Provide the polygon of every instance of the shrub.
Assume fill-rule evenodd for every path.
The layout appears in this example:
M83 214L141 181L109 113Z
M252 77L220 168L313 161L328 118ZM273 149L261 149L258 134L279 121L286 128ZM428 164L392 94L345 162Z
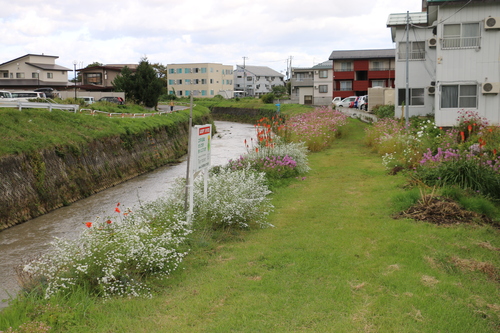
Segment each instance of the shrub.
M275 96L273 93L268 93L266 94L261 96L261 100L266 104L272 104L274 102Z
M386 118L394 118L395 114L395 106L393 105L376 105L373 109L374 114L379 118L381 119Z

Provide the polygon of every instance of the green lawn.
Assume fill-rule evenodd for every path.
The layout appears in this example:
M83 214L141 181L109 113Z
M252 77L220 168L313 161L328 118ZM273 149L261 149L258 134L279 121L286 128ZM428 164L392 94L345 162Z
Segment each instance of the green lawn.
M498 332L500 328L500 308L498 271L500 242L499 231L489 227L467 226L438 227L427 223L392 219L391 197L402 192L406 182L403 175L388 176L379 157L362 144L363 128L367 125L351 120L344 137L334 142L330 149L310 155L311 172L305 178L277 191L273 196L275 211L269 218L274 228L246 231L228 241L193 252L184 263L184 269L165 282L165 290L152 299L111 300L101 304L76 305L65 308L67 326L62 332L460 332ZM494 274L485 274L487 265L492 265Z

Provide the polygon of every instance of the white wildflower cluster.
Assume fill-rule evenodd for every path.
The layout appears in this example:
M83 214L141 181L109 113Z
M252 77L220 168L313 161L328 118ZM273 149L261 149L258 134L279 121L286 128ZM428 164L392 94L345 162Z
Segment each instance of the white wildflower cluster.
M145 277L153 275L167 276L178 267L183 258L188 253L179 250L186 237L191 231L186 222L175 216L169 220L154 224L140 216L131 215L114 223L111 219L104 222L95 222L88 227L78 239L71 241L56 239L53 243L52 251L24 266L24 271L45 284L45 297L47 298L60 291L69 290L74 286L82 286L106 298L112 295L129 296L150 296L150 292L144 281ZM153 211L145 215L155 216Z
M248 153L248 160L259 159L264 158L270 156L290 156L297 164L296 169L300 175L306 173L311 169L308 165L308 160L307 156L308 150L305 142L292 142L288 143L284 141L278 137L275 138L275 144L272 146L264 146L260 147L258 151L253 150Z
M267 195L271 193L266 184L265 174L244 169L235 171L223 170L217 174L213 174L208 181L208 195L205 199L203 192L203 182L201 178L195 183L195 199L197 203L195 207L195 215L204 220L209 221L214 225L248 227L250 222L256 223L263 227L271 225L266 222L266 217L273 208L270 198Z
M262 227L273 226L266 221L266 217L274 208L268 195L271 193L266 184L265 174L248 169L233 170L222 168L216 173L211 174L208 180L208 195L204 196L204 181L202 176L195 179L194 188L194 195L193 220L195 224L207 224L216 228L231 227L247 228L251 223L256 223ZM184 200L185 183L178 182L167 199L169 206L176 206L180 211L184 206Z

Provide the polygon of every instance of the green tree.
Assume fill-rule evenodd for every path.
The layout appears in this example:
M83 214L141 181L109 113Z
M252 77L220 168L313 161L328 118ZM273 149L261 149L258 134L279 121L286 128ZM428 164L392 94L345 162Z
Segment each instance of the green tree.
M135 78L131 69L127 66L122 68L120 75L119 75L114 79L112 83L116 91L125 92L125 99L135 101L135 91L134 93L135 87Z
M121 72L113 81L113 85L117 91L125 91L126 98L131 100L139 104L143 104L147 107L156 107L160 96L162 94L164 87L163 81L158 76L157 72L153 66L148 62L147 58L142 58L135 72L132 72L128 67L124 67Z
M273 86L272 88L272 92L276 98L280 98L287 93L287 88L284 86L278 85L280 86Z
M103 66L103 64L99 62L96 61L86 66L86 68L92 67Z

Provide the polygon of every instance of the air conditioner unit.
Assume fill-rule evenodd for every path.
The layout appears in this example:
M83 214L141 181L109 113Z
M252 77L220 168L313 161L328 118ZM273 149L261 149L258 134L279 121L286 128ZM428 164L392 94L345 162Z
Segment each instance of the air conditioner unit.
M500 83L496 82L497 83L492 83L488 82L482 84L482 93L485 94L499 94L500 92Z
M484 26L486 30L491 29L500 29L500 17L489 17L484 20Z
M438 41L437 37L433 37L428 40L428 46L431 48L435 48L437 45Z
M434 86L428 86L426 89L428 94L430 95L434 95L435 93L436 87Z

